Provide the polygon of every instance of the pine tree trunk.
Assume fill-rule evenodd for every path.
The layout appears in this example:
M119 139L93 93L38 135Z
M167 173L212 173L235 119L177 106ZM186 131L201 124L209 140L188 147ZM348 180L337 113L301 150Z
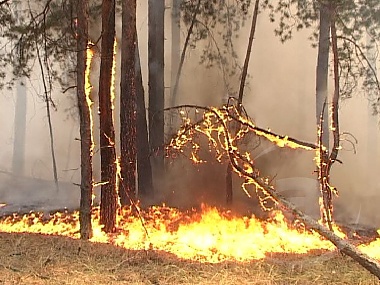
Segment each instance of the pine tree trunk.
M321 4L320 11L320 21L319 34L318 53L316 79L316 121L319 125L320 117L324 109L323 118L324 119L322 128L323 134L322 141L324 146L329 147L329 131L328 112L328 108L323 108L323 105L328 102L328 63L329 59L330 37L330 16L329 9L325 5Z
M244 64L242 72L242 77L240 83L238 99L238 109L239 115L242 111L242 106L244 91L249 64L252 48L256 27L257 19L259 11L259 0L256 0L253 13L252 18L250 33L246 53ZM229 163L227 167L226 174L226 204L231 205L233 201L233 192L232 165Z
M21 77L17 82L16 95L17 96L16 101L15 115L14 126L14 137L13 152L12 167L12 171L15 176L24 176L25 160L25 147L26 125L27 101L27 95L25 83L25 77Z
M328 67L330 40L330 32L331 20L329 8L325 5L321 4L320 11L320 19L319 36L317 65L316 84L316 119L320 129L319 142L321 146L320 155L320 163L318 171L318 176L321 195L323 202L321 205L321 218L331 226L330 206L328 202L330 194L326 184L329 174L328 163L329 141L329 124L328 107L324 105L328 103ZM326 147L326 151L322 151L322 146Z
M119 187L119 192L122 205L128 205L131 199L135 200L136 192L136 87L135 64L136 34L136 0L122 0L122 30L121 53L121 75L120 112L120 132L121 154L120 167L121 165L121 179Z
M100 126L100 142L101 164L101 180L105 183L101 187L100 224L104 225L103 231L107 232L112 232L115 230L116 218L116 164L115 141L115 133L113 123L113 111L111 97L111 86L112 74L115 28L115 2L112 0L102 0L102 29L101 52L100 77L99 82L99 104Z
M81 151L81 185L80 210L79 214L80 226L80 233L81 239L87 239L91 238L92 234L91 211L92 205L93 180L92 167L93 144L90 107L87 102L85 86L85 75L87 56L88 30L88 0L78 0L77 11L78 11L77 34L77 95L80 123Z
M138 39L136 35L135 67L136 77L137 120L137 161L138 183L138 192L139 196L152 197L154 193L152 177L152 169L150 159L150 154L148 134L147 125L144 92L142 77L140 58L139 52Z
M161 172L164 168L164 157L163 153L164 137L164 115L163 111L164 107L164 23L165 1L157 0L148 0L148 61L149 93L149 108L148 112L149 118L149 134L151 151L153 154L152 159L155 171L159 175L163 173Z

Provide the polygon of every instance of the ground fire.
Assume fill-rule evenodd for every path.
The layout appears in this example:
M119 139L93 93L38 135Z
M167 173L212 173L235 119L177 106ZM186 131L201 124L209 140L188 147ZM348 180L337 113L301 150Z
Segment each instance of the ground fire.
M333 243L299 221L287 221L282 212L274 208L268 208L265 202L269 199L278 204L277 198L270 192L274 190L265 179L260 178L248 151L240 154L238 144L251 132L261 135L282 147L299 148L318 151L318 147L284 136L279 136L269 131L258 128L247 118L237 117L234 106L225 106L221 108L205 108L200 120L193 124L188 112L180 111L183 123L178 133L173 138L167 148L168 155L175 156L179 152L187 156L195 163L206 163L200 156L201 152L199 138L196 133L204 135L213 149L217 160L231 159L235 172L246 178L243 188L250 197L255 193L259 195L262 207L270 212L268 220L262 220L252 216L237 215L227 210L220 210L204 205L199 209L184 211L163 205L142 209L135 207L128 209L119 209L116 234L105 234L99 224L99 208L94 208L92 217L94 226L92 242L110 243L128 249L161 250L172 253L181 258L213 263L227 260L242 261L261 259L276 253L289 253L304 254L315 251L332 251L336 249ZM79 222L78 213L59 212L52 215L34 213L3 218L0 224L0 232L27 232L54 235L61 235L79 239ZM380 238L366 245L360 245L361 250L376 259L380 259L380 252L377 250ZM347 236L336 225L333 230L338 237L346 240ZM236 136L232 137L228 126L236 128ZM254 192L247 189L253 185ZM237 122L241 125L231 125Z
M141 211L139 217L129 209L120 211L118 217L118 232L110 235L103 233L99 224L99 213L97 208L93 210L94 235L91 242L110 243L128 249L161 250L171 253L181 258L205 262L220 262L228 260L247 261L261 259L276 253L290 253L303 254L317 251L321 253L335 250L335 246L329 241L321 238L319 234L300 225L292 226L287 222L281 212L274 212L271 218L267 221L262 221L254 217L243 217L235 216L229 212L223 212L216 209L204 206L198 211L194 210L185 212L177 209L164 206L155 206L146 211ZM2 219L0 225L0 232L24 232L66 236L79 239L79 222L78 213L64 213L60 212L48 217L43 214L35 213L24 215L16 215ZM380 238L369 244L360 246L361 250L374 258L380 259ZM343 238L345 234L337 229L336 232Z

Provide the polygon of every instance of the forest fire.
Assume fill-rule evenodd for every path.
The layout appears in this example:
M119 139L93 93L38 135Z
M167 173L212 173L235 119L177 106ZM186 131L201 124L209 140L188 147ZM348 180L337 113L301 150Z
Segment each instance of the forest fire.
M302 227L293 227L288 224L281 212L275 212L269 221L261 221L254 217L237 217L228 212L221 212L214 208L203 206L201 211L182 212L174 208L163 206L155 206L145 212L141 212L141 217L136 216L129 210L122 210L118 216L118 232L110 235L103 233L99 224L99 212L96 208L93 213L94 232L91 241L105 243L110 243L127 249L162 250L173 254L181 258L213 263L228 260L245 261L261 259L272 253L291 253L304 254L314 250L325 250L330 251L335 249L334 245L328 241L321 238L317 233L306 230ZM42 214L32 213L22 216L14 216L3 219L0 224L0 231L7 232L24 232L66 236L79 239L79 222L78 213L57 213L47 218Z

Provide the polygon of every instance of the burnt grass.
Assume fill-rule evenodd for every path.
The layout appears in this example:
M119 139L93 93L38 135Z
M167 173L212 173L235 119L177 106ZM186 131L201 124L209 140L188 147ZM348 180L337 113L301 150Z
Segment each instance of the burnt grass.
M247 262L227 262L212 264L180 259L173 255L165 252L148 250L127 250L108 244L94 243L65 237L23 233L0 233L0 284L79 284L178 284L317 284L380 284L377 278L372 275L349 258L342 255L338 252L315 251L305 255L289 254L273 254L262 260Z

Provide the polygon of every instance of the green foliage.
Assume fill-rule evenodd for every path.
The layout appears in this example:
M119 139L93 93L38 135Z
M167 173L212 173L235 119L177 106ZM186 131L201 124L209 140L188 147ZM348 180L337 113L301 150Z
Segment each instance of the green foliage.
M217 66L222 70L226 86L230 93L234 93L229 90L229 82L228 78L240 74L241 68L237 60L237 54L234 45L234 40L238 37L240 28L243 26L247 18L251 0L237 0L231 1L219 0L201 1L199 11L196 11L198 0L185 0L181 2L182 20L188 26L191 24L194 14L197 13L193 33L191 36L190 46L194 48L199 43L206 44L202 52L200 63L205 65L208 69Z
M363 90L377 93L378 98L380 94L380 88L378 79L375 70L375 59L371 59L371 53L378 52L377 48L380 40L380 1L376 0L281 0L274 1L269 0L265 0L262 5L262 8L267 9L269 13L270 21L278 23L274 33L284 42L292 38L293 32L306 28L313 28L310 37L313 47L317 47L319 12L321 5L328 7L331 15L335 15L336 25L338 35L338 51L340 68L341 92L341 98L347 98L351 97L357 87L361 86Z
M2 45L0 51L0 66L2 73L0 73L5 78L4 68L12 65L13 71L11 78L7 78L6 86L11 89L17 77L24 76L29 77L37 62L38 56L37 50L43 62L46 73L45 75L50 82L56 81L60 83L62 87L66 87L74 83L76 64L75 58L76 52L76 1L68 0L22 1L20 0L14 0L9 3L0 7L1 39ZM92 1L91 11L97 14L98 1ZM0 87L5 87L3 83Z

